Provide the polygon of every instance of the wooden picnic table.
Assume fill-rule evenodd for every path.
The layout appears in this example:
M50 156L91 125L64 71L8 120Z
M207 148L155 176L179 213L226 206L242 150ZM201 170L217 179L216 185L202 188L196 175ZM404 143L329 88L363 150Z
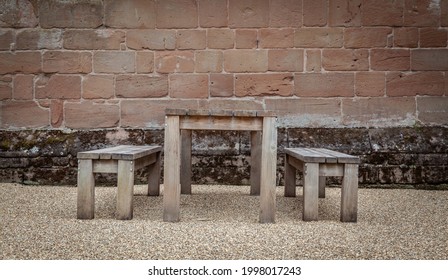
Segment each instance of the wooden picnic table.
M169 222L176 222L180 220L180 194L191 194L191 131L199 130L217 131L221 130L236 131L251 131L251 195L260 195L260 214L259 219L260 223L275 223L275 198L276 178L277 144L276 116L272 112L267 111L209 110L170 109L166 109L164 160L164 179L163 220Z

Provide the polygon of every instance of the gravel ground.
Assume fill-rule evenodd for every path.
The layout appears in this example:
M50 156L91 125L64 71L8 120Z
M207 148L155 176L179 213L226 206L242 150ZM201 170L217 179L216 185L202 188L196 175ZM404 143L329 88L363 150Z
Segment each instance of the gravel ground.
M181 223L166 223L162 221L162 197L147 197L143 195L143 186L136 186L134 200L134 219L127 221L114 220L116 187L97 187L95 220L76 220L76 188L72 186L25 186L17 184L0 184L0 209L1 237L0 257L5 260L10 259L83 259L183 259L300 259L304 260L367 259L397 259L448 260L448 191L435 191L404 189L359 189L358 223L339 223L340 188L327 188L327 198L319 200L319 222L305 222L301 221L302 203L302 188L298 187L298 198L284 198L281 186L277 190L276 224L258 224L259 204L258 196L249 196L249 186L193 186L193 195L181 195Z

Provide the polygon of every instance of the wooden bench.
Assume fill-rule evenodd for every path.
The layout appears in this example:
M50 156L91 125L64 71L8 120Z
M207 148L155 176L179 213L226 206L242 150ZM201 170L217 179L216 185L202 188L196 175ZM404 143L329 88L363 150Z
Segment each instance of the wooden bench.
M147 195L158 196L160 191L160 187L159 183L160 177L161 146L142 146L123 145L91 151L80 152L77 154L78 160L78 170L77 211L77 219L94 219L94 173L117 173L117 199L116 218L121 220L132 219L133 215L133 205L132 201L134 186L134 171L144 167L148 167L149 173Z
M358 157L326 149L314 148L285 148L285 197L294 197L296 194L296 170L300 170L303 174L303 221L309 221L318 220L318 198L325 198L325 180L327 176L343 176L341 192L341 205L340 220L343 222L357 222L358 178L358 166L360 161Z

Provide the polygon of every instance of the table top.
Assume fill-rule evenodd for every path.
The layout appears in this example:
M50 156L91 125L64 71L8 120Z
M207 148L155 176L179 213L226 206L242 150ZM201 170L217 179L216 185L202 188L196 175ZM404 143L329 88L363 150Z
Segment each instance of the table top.
M170 116L206 116L229 117L274 117L277 115L273 111L265 110L205 110L183 109L179 109L167 108L165 111L166 115Z

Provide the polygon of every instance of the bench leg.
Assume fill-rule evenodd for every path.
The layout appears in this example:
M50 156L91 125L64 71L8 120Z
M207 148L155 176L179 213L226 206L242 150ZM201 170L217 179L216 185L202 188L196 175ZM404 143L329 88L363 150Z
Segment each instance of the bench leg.
M92 160L78 160L77 196L77 219L94 219L94 184L93 164Z
M160 194L160 182L161 162L161 152L157 152L156 157L156 162L154 163L149 166L148 183L148 194L146 195L153 196L159 196Z
M296 195L296 170L289 162L289 155L285 153L285 167L284 165L285 171L285 176L284 180L285 180L285 190L284 196L287 197L295 197Z
M325 193L326 181L326 177L324 176L319 176L319 198L325 198Z
M182 130L181 133L181 161L180 165L181 170L180 174L181 174L180 180L181 188L181 194L191 194L191 179L192 175L191 168L192 159L191 161L192 141L192 134L191 130Z
M319 163L304 163L304 172L303 181L304 186L303 191L303 221L313 221L318 220L318 200L319 178Z
M260 195L260 187L261 169L260 171L261 165L261 151L262 133L259 131L251 131L251 151L250 178L251 187L250 188L250 195Z
M116 218L120 220L125 220L132 219L133 215L133 200L134 178L134 162L126 160L118 160L118 166L117 183L118 187L117 196L117 209Z
M342 222L357 222L357 215L358 193L358 164L345 164L344 171L344 175L342 184L341 197L341 213L340 218Z

